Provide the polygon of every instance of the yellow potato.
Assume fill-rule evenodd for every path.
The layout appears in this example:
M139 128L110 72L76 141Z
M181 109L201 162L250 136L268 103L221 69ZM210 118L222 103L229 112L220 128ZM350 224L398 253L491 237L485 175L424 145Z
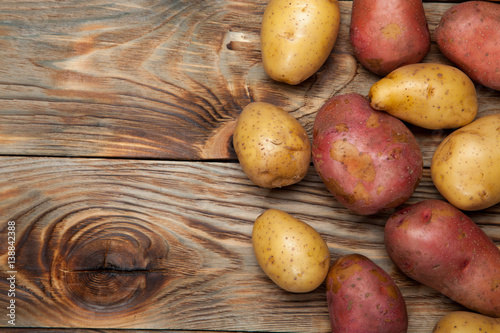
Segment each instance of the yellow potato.
M432 333L469 333L476 332L491 333L500 332L500 318L493 318L475 313L466 311L454 311L445 315L438 321L433 330Z
M479 118L466 126L455 131L443 140L434 153L431 163L431 176L435 186L439 191L451 204L460 209L470 211L483 209L494 205L500 201L500 113Z
M258 186L266 188L276 188L295 184L304 178L307 173L311 160L311 144L307 133L299 121L282 109L272 104L261 102L253 102L246 106L239 116L233 136L233 145L241 166L246 175Z
M325 279L329 269L330 261L330 253L327 245L319 233L309 225L285 212L277 209L268 209L255 220L252 235L253 248L257 260L264 273L275 283L284 290L296 293L304 293L316 289Z
M337 38L340 24L340 12L338 0L270 0L266 7L262 21L261 30L261 48L263 65L266 73L275 80L293 85L301 83L317 71L323 64L329 56Z
M393 71L370 87L369 96L372 107L378 110L384 111L402 120L417 126L428 129L440 129L459 128L473 121L477 114L478 108L477 96L474 84L466 74L454 67L442 64L428 63L420 63L403 66Z

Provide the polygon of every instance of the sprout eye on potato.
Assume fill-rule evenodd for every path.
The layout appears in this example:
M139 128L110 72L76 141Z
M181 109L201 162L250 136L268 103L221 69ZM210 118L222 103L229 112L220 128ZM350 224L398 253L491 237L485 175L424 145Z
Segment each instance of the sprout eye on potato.
M274 80L293 85L299 84L315 73L324 63L329 56L337 39L340 23L340 12L338 0L270 0L266 7L262 21L261 32L261 42L262 62L266 73Z
M369 90L370 103L375 109L384 111L406 122L428 129L441 129L458 128L472 122L478 113L478 104L475 86L467 75L455 67L436 63L420 63L403 66L393 71L385 77L375 83Z
M282 109L272 104L261 102L253 102L246 106L239 116L233 136L233 145L241 166L246 175L258 186L266 188L276 188L295 184L304 178L309 168L311 160L311 144L307 133L299 121Z

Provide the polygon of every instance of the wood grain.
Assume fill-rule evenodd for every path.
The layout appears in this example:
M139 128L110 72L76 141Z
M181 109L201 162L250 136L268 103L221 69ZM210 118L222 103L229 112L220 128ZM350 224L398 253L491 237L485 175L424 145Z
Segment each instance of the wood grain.
M293 294L282 291L267 278L256 263L251 244L251 231L254 219L267 208L283 209L310 224L324 236L332 253L332 260L343 254L357 252L369 257L391 274L406 298L410 317L410 332L429 332L438 318L446 312L462 308L440 294L406 278L388 259L383 243L383 228L389 212L368 217L352 214L338 204L328 193L312 167L303 182L287 188L270 190L258 188L247 179L238 164L217 162L165 162L66 158L5 157L0 168L0 209L2 216L0 239L6 239L6 220L16 221L17 325L28 327L51 327L242 331L295 332L330 332L324 285L309 294ZM500 246L500 205L468 215ZM427 172L409 204L427 198L440 198ZM3 240L0 244L0 290L8 289L6 259L7 245ZM0 293L0 308L4 308L9 300L6 293Z
M28 328L5 328L1 331L4 333L31 333L35 331L38 333L60 333L64 332L79 333L154 333L159 331L157 330L143 330L109 329L78 329L72 328L68 329L62 328L40 328L36 329ZM186 330L163 330L159 332L178 333L185 333ZM212 333L215 331L208 331L190 330L189 333ZM216 331L219 333L243 333L243 331L237 332L239 331Z
M236 1L158 0L115 1L103 0L79 1L21 1L0 1L0 155L154 158L180 160L194 160L235 159L231 138L235 120L243 107L253 101L267 101L282 107L299 119L311 135L314 118L319 107L334 94L357 92L366 95L371 85L381 78L368 72L355 61L348 37L351 1L341 1L341 25L338 39L331 56L317 74L302 84L294 87L272 81L265 75L261 63L259 42L260 20L267 1L261 0ZM412 128L420 141L427 167L434 148L448 132ZM480 105L479 117L500 111L500 92L477 86ZM452 3L424 3L431 33L444 12ZM424 61L448 63L434 44Z
M171 332L330 332L324 285L309 294L291 294L278 289L261 271L253 255L250 239L254 219L267 208L283 209L310 224L325 237L334 258L354 251L368 256L392 275L405 297L410 315L410 332L430 332L436 321L446 312L463 308L444 296L405 277L388 259L383 242L383 227L390 212L367 217L353 214L334 201L312 167L304 180L289 188L268 190L255 187L240 170L230 141L236 118L245 105L256 100L274 103L294 115L311 135L316 112L327 99L336 94L355 92L365 94L378 78L356 63L348 37L351 1L341 1L341 23L339 37L330 58L318 72L303 84L294 87L271 81L262 70L259 45L260 21L266 0L150 0L26 1L2 0L0 6L0 309L9 305L7 222L16 222L16 320L17 330L0 320L1 332L151 332L159 329ZM424 178L407 204L440 196L431 181L428 167L435 148L451 131L430 131L411 126L424 155ZM467 214L500 246L500 204L485 210ZM477 85L479 116L500 112L500 92ZM436 1L423 3L432 35L441 15L457 1ZM425 61L450 64L433 43Z

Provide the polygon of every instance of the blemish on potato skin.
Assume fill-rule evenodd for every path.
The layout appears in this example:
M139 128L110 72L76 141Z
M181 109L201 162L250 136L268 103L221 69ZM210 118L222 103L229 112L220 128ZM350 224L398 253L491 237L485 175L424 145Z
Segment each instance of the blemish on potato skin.
M429 208L425 209L424 208L420 216L421 220L423 224L427 224L431 222L432 221L433 213L431 209Z
M400 269L406 274L412 274L416 265L416 263L412 261L405 261L400 264Z
M500 279L493 279L491 285L491 292L493 292L499 289L500 287Z
M331 280L331 289L330 289L333 293L337 294L342 287L344 282L352 276L357 274L363 270L363 267L357 264L350 262L346 262L342 261L337 263L334 267L336 279Z
M351 194L347 193L339 182L338 182L333 178L328 178L321 176L321 172L320 175L323 180L323 181L327 186L327 188L331 189L338 197L340 201L344 202L347 204L353 204L356 202L356 198Z
M386 277L382 275L379 271L375 269L372 269L368 272L371 274L375 276L379 281L380 282L384 283L388 281Z
M372 70L377 70L382 67L383 59L379 58L374 58L372 59L366 59L366 61L370 68L374 69Z
M392 285L391 285L384 286L388 296L395 300L398 300L399 298L396 288Z
M394 131L392 131L392 141L396 143L408 143L409 141L408 135L405 133L398 132Z
M462 272L469 266L470 262L471 261L467 259L463 261L458 268L459 271Z
M343 140L338 140L333 143L330 150L330 155L332 159L341 163L342 163L350 174L358 179L369 182L373 182L375 178L376 173L371 157L367 154L362 153L352 144Z
M340 123L340 124L335 125L335 130L338 132L347 132L349 131L349 127L344 123Z
M387 159L390 160L399 160L403 154L403 151L401 147L396 147L387 155Z
M366 126L369 128L378 128L380 125L379 120L379 116L375 113L371 113L366 123Z
M386 187L382 185L379 185L377 188L377 194L381 194L382 192L386 190Z
M361 183L363 182L358 182L354 188L353 193L354 199L357 201L364 201L366 205L368 205L372 204L373 200L372 196L369 193L366 189L366 187Z
M410 221L407 219L401 219L401 220L397 222L396 227L396 228L407 229L410 225Z
M382 34L385 38L389 39L396 40L401 36L402 32L401 27L396 23L391 23L381 28Z

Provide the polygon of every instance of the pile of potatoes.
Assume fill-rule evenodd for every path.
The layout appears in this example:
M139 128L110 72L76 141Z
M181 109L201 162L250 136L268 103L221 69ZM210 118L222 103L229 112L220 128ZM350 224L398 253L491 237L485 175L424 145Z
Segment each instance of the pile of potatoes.
M244 108L237 122L233 137L234 148L243 171L258 186L271 189L295 184L305 177L311 162L331 194L353 214L370 215L395 209L385 224L385 246L390 259L407 276L442 293L472 311L451 313L435 324L434 332L500 331L500 251L490 238L463 212L488 208L500 202L500 113L477 118L478 104L475 83L500 91L500 4L483 1L469 1L455 5L443 15L434 33L439 49L454 65L420 62L430 49L430 35L422 2L418 0L353 0L350 35L355 57L366 69L383 77L370 88L368 96L355 93L333 96L317 111L311 141L301 123L284 110L268 103L254 102ZM332 264L328 246L320 234L306 223L280 210L268 209L255 220L252 235L254 253L261 268L278 286L290 292L302 293L314 290L326 281L327 300L333 332L407 332L408 315L404 298L390 275L365 256L355 253L338 258ZM291 85L299 84L315 73L329 57L337 38L340 21L339 3L334 0L270 0L264 13L261 29L261 48L264 71L273 79ZM446 200L427 200L399 209L412 195L421 180L423 169L422 153L414 136L405 123L431 130L446 129L455 130L436 148L431 165L432 182Z

